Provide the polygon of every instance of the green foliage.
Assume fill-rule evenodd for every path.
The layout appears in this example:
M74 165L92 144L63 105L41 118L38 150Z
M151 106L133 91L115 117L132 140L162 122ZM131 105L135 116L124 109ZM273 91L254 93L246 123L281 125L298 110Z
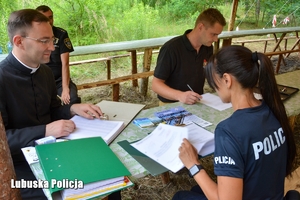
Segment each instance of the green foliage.
M13 9L16 5L16 3L14 2L4 1L0 0L0 14L1 12L0 19L0 36L1 34L0 41L0 46L2 49L3 53L7 53L7 43L9 40L7 33L7 27L6 29L7 23L7 22L9 15Z
M50 6L54 12L54 24L67 30L74 46L102 43L149 38L166 36L182 34L186 29L193 28L196 19L200 12L209 7L214 7L219 9L223 13L228 23L231 13L232 0L167 0L66 0L62 1L52 0L18 0L12 1L4 0L0 0L0 33L1 35L0 42L5 54L8 40L6 29L7 20L10 13L14 10L25 8L35 8L42 4ZM239 0L236 22L240 29L263 28L271 28L273 15L276 14L278 27L287 26L280 23L287 15L290 19L288 26L298 26L300 15L300 2L295 0Z
M138 3L133 5L131 9L126 11L122 14L122 21L118 21L115 25L119 28L117 30L122 40L132 40L143 39L148 38L152 36L151 32L155 32L157 30L154 27L156 26L159 20L159 18L158 11L147 5L145 5L141 3Z

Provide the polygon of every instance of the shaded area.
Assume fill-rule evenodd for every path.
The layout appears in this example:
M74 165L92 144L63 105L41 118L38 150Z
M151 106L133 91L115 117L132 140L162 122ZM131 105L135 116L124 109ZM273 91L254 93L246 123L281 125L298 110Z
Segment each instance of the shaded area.
M127 200L127 199L158 200L164 200L171 199L177 190L191 190L189 189L197 183L194 180L188 176L188 171L184 168L175 174L169 171L171 182L164 186L160 176L154 176L149 175L143 178L133 181L135 182L135 186L122 191L122 199ZM130 82L122 84L120 88L120 101L124 102L144 104L146 105L145 109L158 106L158 101L155 94L151 91L150 85L151 87L152 76L149 79L150 82L147 96L145 97L139 93L139 89L132 87ZM83 90L78 91L84 102L98 103L102 100L111 100L111 86L104 86L106 87L101 87ZM296 70L300 70L300 58L296 55L285 58L286 66L282 64L281 65L279 73L283 73ZM298 155L296 159L297 166L300 167L300 116L297 116L295 126L295 136ZM216 177L213 172L213 156L209 156L201 160L207 172L212 179L216 181ZM274 70L279 56L273 56L271 60L274 64ZM206 83L205 88L205 92L213 92ZM300 186L298 186L299 192L300 190Z

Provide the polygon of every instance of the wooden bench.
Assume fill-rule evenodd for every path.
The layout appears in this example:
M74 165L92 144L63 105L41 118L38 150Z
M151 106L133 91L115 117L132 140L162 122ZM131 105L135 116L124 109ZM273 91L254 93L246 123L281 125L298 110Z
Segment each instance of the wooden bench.
M119 93L120 83L123 82L131 80L136 80L142 78L148 78L153 75L154 71L148 71L146 72L138 73L130 75L119 77L112 79L104 80L91 83L80 84L78 85L77 86L78 89L84 89L102 86L108 85L112 85L113 91L112 100L114 101L118 101L119 99ZM148 85L143 85L143 87L148 87Z

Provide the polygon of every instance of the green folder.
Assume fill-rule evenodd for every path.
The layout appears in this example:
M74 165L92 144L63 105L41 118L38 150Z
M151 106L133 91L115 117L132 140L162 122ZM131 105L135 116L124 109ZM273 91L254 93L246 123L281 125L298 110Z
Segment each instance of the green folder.
M130 172L127 169L101 137L93 137L91 138L86 138L40 145L36 146L36 151L43 171L46 179L49 183L49 189L51 193L64 189L55 187L51 188L51 180L61 181L65 179L83 181L84 184L124 176L129 176Z

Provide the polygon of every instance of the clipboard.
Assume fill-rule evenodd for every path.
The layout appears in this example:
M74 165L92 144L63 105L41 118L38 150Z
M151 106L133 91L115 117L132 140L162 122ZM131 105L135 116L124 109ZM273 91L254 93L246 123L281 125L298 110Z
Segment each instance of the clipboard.
M108 116L109 120L116 121L123 121L126 127L134 118L145 106L146 105L141 104L137 104L121 102L110 101L102 100L101 102L97 104L99 106L103 113Z
M292 96L299 91L299 89L294 87L287 86L285 85L277 84L277 87L280 94L281 100L284 101L288 99ZM255 87L254 90L255 93L261 94L261 93L258 87Z
M297 88L292 87L278 84L277 85L281 98L282 101L283 99L283 101L291 97L291 96L299 91L299 89Z

